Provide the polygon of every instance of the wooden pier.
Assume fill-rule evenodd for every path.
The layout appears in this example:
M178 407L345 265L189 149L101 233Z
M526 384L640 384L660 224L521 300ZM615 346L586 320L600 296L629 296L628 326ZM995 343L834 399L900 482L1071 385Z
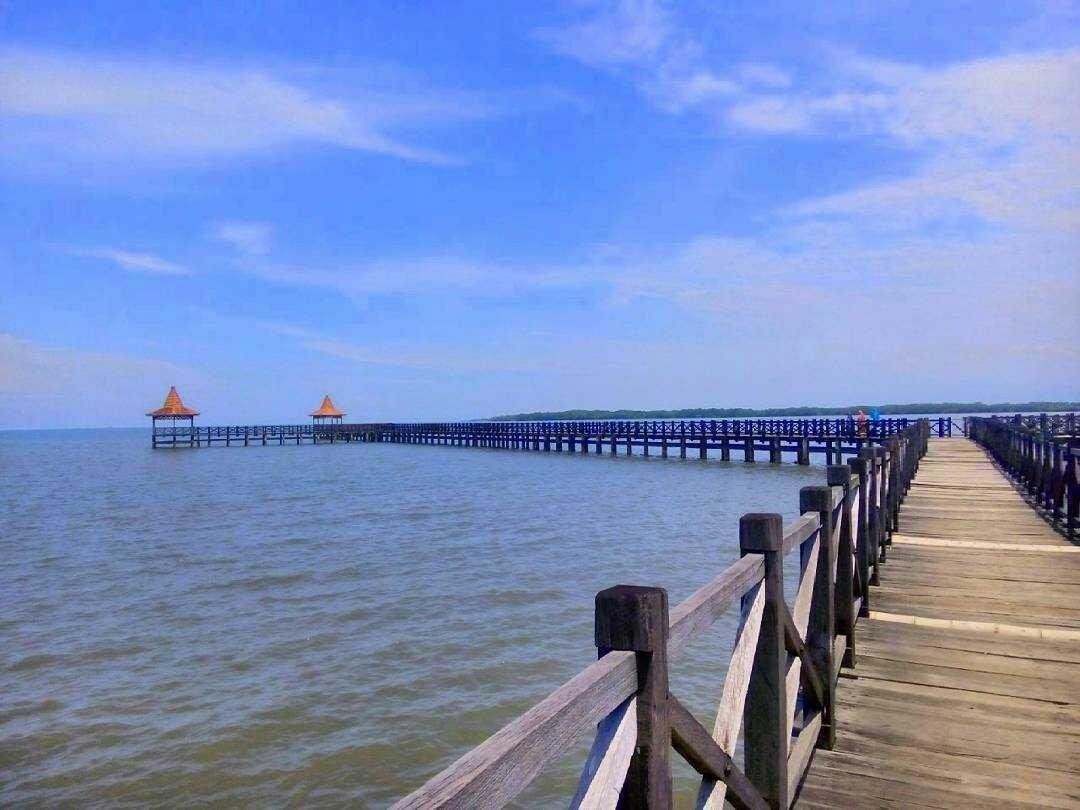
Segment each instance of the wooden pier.
M825 464L837 463L869 446L879 445L917 424L915 419L891 418L861 422L851 418L781 419L505 422L391 423L210 426L185 426L153 427L152 446L156 448L381 442L564 453L659 456L665 458L677 454L680 458L766 460L777 464L786 459L808 466L816 455ZM950 418L935 419L930 427L935 436L951 436L955 425Z
M804 487L799 496L800 517L784 526L778 514L744 514L739 527L741 559L674 608L661 588L616 585L596 597L595 636L599 660L394 806L398 809L446 807L495 808L510 802L575 740L591 732L595 738L570 807L672 807L671 748L701 774L696 807L786 808L794 804L827 807L1077 807L1080 801L1080 548L1065 538L1078 529L1080 443L1076 436L992 420L970 420L973 439L930 439L931 424L923 419L827 470L827 486ZM703 726L668 689L667 663L736 604L740 620L714 723ZM795 593L784 594L786 558L797 549ZM745 762L733 759L741 736Z
M842 671L836 706L838 724L835 747L816 754L798 797L800 807L1080 807L1080 550L1038 515L980 447L970 441L933 441L902 507L869 616L858 624L856 665Z

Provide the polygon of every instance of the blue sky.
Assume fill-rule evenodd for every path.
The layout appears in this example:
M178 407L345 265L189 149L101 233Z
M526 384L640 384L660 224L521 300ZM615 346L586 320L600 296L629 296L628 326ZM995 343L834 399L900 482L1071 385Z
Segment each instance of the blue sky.
M328 392L355 419L459 418L535 409L1080 398L1080 10L1076 3L678 3L269 3L255 14L250 3L29 3L5 3L0 51L0 427L139 425L173 383L208 422L299 421Z

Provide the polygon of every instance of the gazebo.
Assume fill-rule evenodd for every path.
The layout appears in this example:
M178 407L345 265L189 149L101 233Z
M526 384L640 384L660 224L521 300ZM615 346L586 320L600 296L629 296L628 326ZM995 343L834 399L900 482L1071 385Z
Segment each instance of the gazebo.
M193 419L200 413L184 405L175 387L171 386L164 402L163 406L146 414L152 418L152 423L155 428L157 420L170 420L174 422L178 420L189 420L189 426L193 427Z
M328 423L333 424L340 424L345 413L337 409L333 403L329 395L325 395L321 406L310 414L313 420L313 424L320 425Z

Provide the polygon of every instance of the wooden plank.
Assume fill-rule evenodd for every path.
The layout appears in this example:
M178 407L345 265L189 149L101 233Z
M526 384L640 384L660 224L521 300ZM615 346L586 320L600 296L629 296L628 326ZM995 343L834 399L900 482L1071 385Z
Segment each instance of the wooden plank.
M1080 570L1080 548L1070 544L1038 517L978 446L966 440L932 441L900 512L899 525L872 599L871 615L857 624L858 665L844 671L837 693L838 742L834 751L817 751L797 798L797 804L809 807L1080 807Z
M560 755L585 732L636 691L637 677L634 653L610 653L588 667L542 701L463 756L420 788L393 805L396 809L445 807L476 808L501 808L528 785L548 762Z
M783 531L783 538L782 555L786 556L789 552L803 543L817 530L820 524L820 519L816 513L805 513L794 521L784 526Z
M584 767L577 790L569 806L577 810L597 810L616 807L630 761L634 751L637 721L636 708L636 698L629 698L599 724L597 734Z
M791 748L788 767L789 795L795 797L797 788L804 776L810 764L810 759L813 753L821 730L822 720L822 713L819 709L808 721L800 731Z
M743 611L727 673L725 678L713 731L713 737L721 748L729 754L735 752L760 628L765 598L763 583L759 583L746 597L746 607ZM696 807L708 810L719 810L723 807L726 790L726 784L703 776L697 798Z

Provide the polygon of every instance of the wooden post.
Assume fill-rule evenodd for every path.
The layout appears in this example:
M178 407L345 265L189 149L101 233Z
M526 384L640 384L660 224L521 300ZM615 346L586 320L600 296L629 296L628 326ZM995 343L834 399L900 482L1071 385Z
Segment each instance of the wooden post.
M860 617L868 617L869 613L871 593L869 587L870 581L870 547L868 525L868 476L866 459L856 458L849 461L847 465L851 472L859 477L858 498L856 518L852 526L852 541L857 550L856 564L859 568L863 600L859 613Z
M784 638L784 619L787 609L784 599L782 517L778 514L752 514L743 515L740 520L740 551L743 556L753 553L764 555L764 577L765 601L744 712L746 775L772 808L786 810L789 806L787 766L790 738L786 727L790 709L787 704L786 683L787 655Z
M800 489L800 512L817 512L820 522L819 549L806 637L806 647L824 686L823 720L817 746L831 750L835 747L836 732L835 715L835 682L833 678L833 641L835 637L835 578L837 549L833 542L833 492L830 486L811 486Z
M685 421L681 421L680 444L680 458L684 460L687 456L686 425Z
M659 588L621 585L598 592L595 601L595 642L601 657L611 651L634 651L637 663L637 738L620 797L618 807L663 810L672 807L672 780L670 759L671 733L668 699L667 644L669 618L667 592Z
M744 444L744 460L747 462L755 462L755 450L753 436L752 434L748 434L745 439Z
M721 440L721 461L730 461L730 454L731 450L730 443L730 439L726 431Z
M840 486L843 491L843 503L840 513L841 520L837 556L835 599L836 633L844 635L846 639L846 647L842 664L848 667L855 666L855 624L854 599L862 593L855 588L855 576L859 566L855 558L853 528L851 521L851 508L853 496L850 486L851 470L845 465L830 465L827 470L827 479L829 486Z
M810 465L810 458L809 439L804 437L799 439L798 459L797 460L799 465Z
M867 480L866 493L867 515L867 550L869 559L872 566L872 571L870 583L874 585L879 584L879 570L882 553L879 501L880 471L880 458L875 452L875 448L867 447L859 451L859 457L865 460L867 465Z

